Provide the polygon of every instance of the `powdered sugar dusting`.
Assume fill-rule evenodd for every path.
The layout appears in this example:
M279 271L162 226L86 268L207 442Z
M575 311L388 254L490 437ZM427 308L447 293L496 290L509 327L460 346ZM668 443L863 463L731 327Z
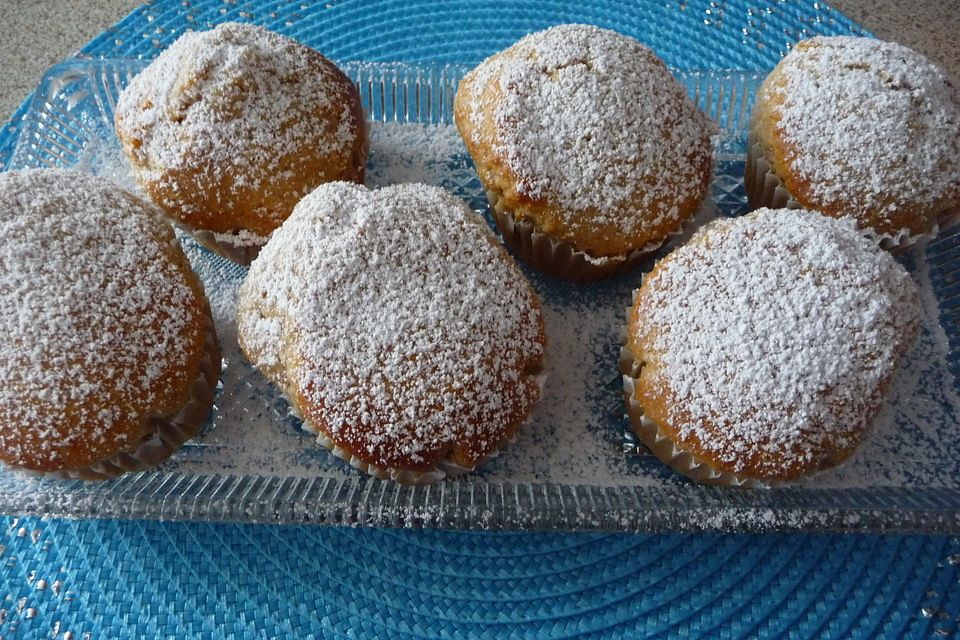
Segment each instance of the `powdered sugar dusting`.
M589 25L563 25L527 36L507 50L485 61L465 79L463 87L470 92L469 113L475 137L488 116L496 128L495 149L518 179L517 192L533 199L552 201L574 217L588 210L613 219L607 221L629 235L641 221L637 216L623 215L621 209L650 211L658 201L676 202L685 199L699 200L703 182L702 167L698 159L709 153L712 127L688 98L683 87L647 47L628 37ZM677 219L680 211L674 206L659 213L669 219Z
M623 408L616 353L624 309L637 282L633 276L579 288L574 296L546 277L531 271L530 276L541 297L549 341L546 357L550 370L543 400L535 407L530 424L521 429L517 441L470 478L472 482L543 482L564 485L576 483L607 487L673 487L688 483L633 443L633 436L622 416ZM213 422L195 444L188 444L174 459L175 469L205 474L213 467L241 474L340 478L350 473L342 464L317 446L311 447L278 391L246 363L236 344L236 294L245 270L225 262L186 239L187 254L205 284L227 364L223 374L224 389L215 409ZM921 332L892 382L888 402L856 455L844 465L804 480L804 485L817 488L953 486L943 469L954 469L953 443L960 420L960 400L950 391L953 379L946 365L947 346L939 322L939 308L925 274L928 262L920 246L909 261L925 300ZM462 142L453 125L426 126L413 123L374 123L372 127L368 184L373 187L414 180L442 186L468 196L475 205L482 208L484 199ZM130 186L127 166L114 146L112 151L95 149L88 163L90 169ZM724 179L739 178L740 165L720 162L717 169ZM716 528L703 518L698 523L707 529ZM632 453L620 452L625 445Z
M214 233L213 238L218 242L238 247L262 246L268 239L268 238L249 231L242 228L239 232L227 234L225 233Z
M316 409L332 439L354 443L362 458L386 468L406 459L416 465L431 462L458 445L476 454L490 453L504 437L505 430L529 412L538 395L530 375L538 373L542 351L542 320L534 292L507 258L482 220L446 191L424 185L402 185L371 191L343 182L322 186L303 200L254 263L240 293L239 333L253 364L271 371L283 368L278 380Z
M842 36L813 38L785 57L778 68L786 82L776 90L784 104L774 112L779 119L778 129L797 152L786 159L790 167L808 182L814 204L827 207L865 205L880 215L894 213L906 203L936 203L945 208L960 198L960 94L954 81L932 61L902 45L865 38Z
M7 462L58 465L65 449L77 446L109 449L112 440L125 436L122 424L135 424L169 401L166 388L184 387L184 363L198 348L198 294L185 281L182 273L164 254L164 246L175 241L172 231L151 207L98 178L76 172L31 170L0 175L0 424L0 447Z
M433 185L453 189L460 187L467 176L472 177L472 166L465 147L455 126L448 123L430 126L414 123L392 122L376 122L371 124L370 137L370 156L366 179L368 186L384 186L411 182Z
M120 96L117 106L117 128L132 158L139 181L156 185L151 191L162 195L159 203L188 222L198 213L184 182L187 178L198 183L196 188L213 191L212 204L227 207L230 195L254 193L278 182L294 184L303 168L297 162L304 157L349 157L362 131L352 109L359 111L354 90L334 65L310 48L256 26L226 22L209 31L185 33L133 80ZM260 216L272 218L277 226L290 210L273 210L267 201L256 211ZM304 196L317 182L299 186Z
M818 463L816 452L827 442L840 449L855 445L883 399L881 393L918 325L918 291L905 270L870 241L858 235L852 221L839 221L804 212L762 209L746 218L714 223L660 264L644 285L638 301L637 344L648 344L653 363L651 384L671 398L670 419L675 421L681 440L692 437L737 472L742 469L747 457L760 450L766 454L758 464L766 473L777 474L783 465Z
M363 484L362 476L314 442L314 436L302 430L275 386L241 356L236 339L236 294L246 270L220 258L183 236L184 248L206 287L225 360L222 385L209 425L159 470L134 480L143 491L131 502L117 502L113 489L37 482L0 472L0 485L11 501L62 514L216 519L227 517L250 521L314 521L402 526L548 527L641 529L714 530L905 527L912 528L957 527L949 512L915 510L951 504L960 480L960 414L940 313L956 301L948 276L957 240L949 231L928 250L918 244L904 261L923 293L922 328L891 385L888 405L854 458L832 470L809 477L798 487L768 491L719 491L690 483L636 444L626 420L616 360L624 309L640 280L637 273L599 283L572 287L523 267L542 300L549 341L546 356L550 371L544 396L514 444L465 480L418 488L416 492L384 483ZM445 185L479 211L486 210L485 197L462 147L451 139L451 127L373 122L368 185L415 181ZM109 121L90 100L69 111L66 100L51 100L42 106L56 113L80 113L87 128L83 168L131 184ZM713 187L721 216L744 211L742 129L715 143L734 155L717 155ZM88 60L84 72L64 80L64 96L93 91L93 83L114 73L114 66ZM418 74L439 73L442 67L420 66L384 83L386 95L402 95L406 86L428 93ZM28 137L29 154L15 153L14 166L28 166L47 139ZM732 86L752 92L752 75L733 74ZM706 77L701 87L716 96L721 84ZM952 340L956 338L953 316L944 315L944 326ZM182 497L171 498L170 487L183 490ZM62 158L53 146L47 157Z

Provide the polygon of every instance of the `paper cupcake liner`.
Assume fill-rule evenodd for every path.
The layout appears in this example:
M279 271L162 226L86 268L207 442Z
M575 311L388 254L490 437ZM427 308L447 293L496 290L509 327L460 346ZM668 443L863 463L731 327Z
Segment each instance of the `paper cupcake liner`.
M439 461L435 469L420 471L377 466L362 460L350 452L344 449L302 415L291 401L291 412L302 421L304 429L315 435L319 444L352 467L381 480L390 480L407 485L421 485L435 483L444 479L458 477L471 472L498 456L501 448L514 443L520 430L532 420L532 412L498 448L476 462L473 466L465 467L454 462L450 459ZM538 374L536 380L542 397L546 374ZM288 394L283 394L289 399Z
M186 401L176 413L169 416L151 418L148 423L149 432L133 450L120 453L104 461L79 469L42 472L11 466L7 468L32 477L59 479L104 480L116 477L124 473L142 471L155 466L168 458L187 441L194 437L206 421L213 404L222 364L219 345L210 313L208 308L204 318L205 337L204 348L205 354Z
M217 254L233 262L246 266L250 264L257 256L268 238L253 235L243 231L232 233L217 233L206 230L194 229L178 221L176 225L195 239L202 245Z
M550 275L578 282L587 282L614 276L629 270L674 237L683 233L683 226L662 239L622 255L597 258L577 249L571 243L556 239L540 231L530 222L517 220L513 214L504 207L499 195L490 190L485 191L496 223L506 244L526 262Z
M365 183L366 169L369 157L369 153L372 122L371 124L369 109L363 108L365 131L360 155L355 158L357 164L355 166L355 182L361 185Z
M626 324L622 328L622 337L623 345L620 352L619 367L622 376L624 397L632 429L643 444L662 462L681 474L691 479L704 484L734 487L757 488L769 488L772 484L752 478L742 477L735 474L717 469L681 448L654 422L644 414L642 406L635 396L636 387L642 368L627 345L628 328ZM634 290L633 297L634 303L639 290ZM631 311L629 307L626 314L628 318Z
M803 209L803 205L794 199L774 170L757 138L753 127L751 126L748 139L748 153L745 168L745 186L751 210L763 207L778 208ZM960 222L960 210L946 214L934 224L929 233L913 234L906 230L902 230L896 235L878 233L870 229L861 227L860 231L885 249L894 252L906 250L921 241L928 241L937 236L939 232Z

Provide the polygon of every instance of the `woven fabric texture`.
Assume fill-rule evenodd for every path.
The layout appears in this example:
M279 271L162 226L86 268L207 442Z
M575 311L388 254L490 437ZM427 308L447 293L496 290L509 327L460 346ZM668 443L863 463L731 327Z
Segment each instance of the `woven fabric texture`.
M0 562L4 568L0 624L1 638L453 638L932 638L953 636L960 611L960 542L955 538L920 536L739 536L507 534L100 521L45 521L34 518L5 518L0 525ZM648 43L675 68L771 68L793 41L819 33L863 33L855 24L820 2L785 0L765 3L736 0L694 1L508 1L388 0L374 4L345 0L244 3L230 0L187 0L146 4L83 48L81 56L152 58L183 31L227 20L252 21L293 36L338 60L476 62L528 32L557 23L576 21L611 27ZM20 113L0 133L0 164L6 162Z
M94 638L454 638L471 639L572 638L937 638L936 630L952 633L960 606L960 567L949 563L960 542L944 537L679 535L511 534L106 521L45 521L10 518L0 531L5 595L0 633L5 638Z

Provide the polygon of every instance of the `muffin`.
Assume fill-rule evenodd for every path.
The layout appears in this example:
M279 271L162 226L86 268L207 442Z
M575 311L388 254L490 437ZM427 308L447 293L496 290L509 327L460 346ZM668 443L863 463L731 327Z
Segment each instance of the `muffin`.
M833 217L852 216L862 230L888 248L907 246L918 239L933 237L939 229L954 223L960 215L960 94L955 83L933 62L902 45L863 37L817 37L800 43L770 72L759 91L751 122L750 149L745 178L751 207L801 207Z
M630 37L588 25L562 25L527 36L509 48L485 60L461 81L454 102L455 120L492 206L494 216L506 243L524 259L545 272L573 280L590 280L609 276L627 268L661 244L696 212L707 192L711 173L713 124L688 99L685 89L652 51Z
M133 79L118 100L115 121L117 134L139 184L176 224L193 233L203 244L232 260L247 265L273 231L280 226L301 198L321 183L341 180L363 182L368 145L365 121L357 88L334 64L310 48L254 25L227 23L205 32L187 32Z
M881 406L893 373L919 328L918 290L905 269L871 240L858 232L851 218L835 219L807 211L762 209L742 218L717 220L697 232L689 243L671 252L645 277L629 311L622 365L629 417L638 436L658 458L683 474L704 483L755 486L787 482L843 462L856 449Z
M545 332L540 305L534 292L482 219L457 198L439 188L422 185L397 185L373 191L346 182L322 185L303 200L254 261L239 291L238 330L240 345L246 357L282 390L306 428L317 434L319 443L363 472L405 483L424 483L469 471L491 456L514 435L541 396Z
M0 174L0 344L0 462L9 467L43 476L98 479L147 468L165 459L198 431L210 412L220 370L220 356L208 305L201 285L180 248L172 229L152 205L98 177L63 170L31 170Z

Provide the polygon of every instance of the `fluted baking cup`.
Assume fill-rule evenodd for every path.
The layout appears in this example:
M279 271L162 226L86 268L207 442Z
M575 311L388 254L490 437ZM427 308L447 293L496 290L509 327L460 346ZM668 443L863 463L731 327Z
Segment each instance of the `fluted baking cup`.
M578 282L587 282L609 277L625 272L642 261L672 238L684 232L683 226L660 240L618 256L595 257L579 250L568 242L556 239L540 231L530 222L519 220L502 205L502 201L496 193L486 189L486 195L496 223L506 244L526 262L550 275Z

